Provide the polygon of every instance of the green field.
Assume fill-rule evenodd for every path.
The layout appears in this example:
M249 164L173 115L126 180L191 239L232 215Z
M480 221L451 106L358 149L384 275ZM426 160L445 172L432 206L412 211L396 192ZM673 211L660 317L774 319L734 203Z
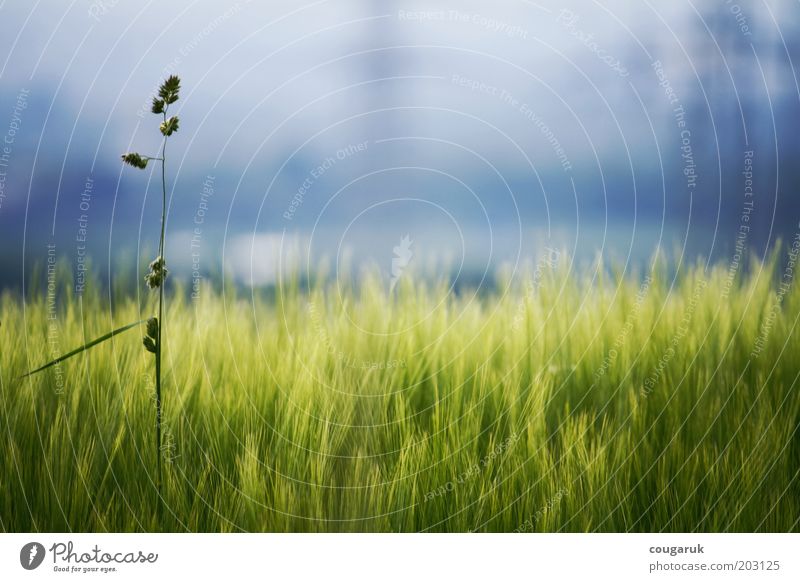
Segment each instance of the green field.
M609 276L610 270L578 269L541 263L523 276L498 276L490 291L457 291L409 274L391 294L380 276L367 277L360 285L286 283L273 294L204 286L195 301L186 289L171 289L165 333L163 503L155 487L153 359L141 346L142 331L132 330L39 375L20 380L20 374L111 329L151 315L155 296L114 290L113 299L91 286L80 299L72 295L69 272L58 270L56 302L50 304L45 283L25 299L7 292L0 300L0 529L7 531L613 531L800 531L800 398L797 382L800 371L800 294L777 256L766 264L681 267L674 281L661 264L641 274Z

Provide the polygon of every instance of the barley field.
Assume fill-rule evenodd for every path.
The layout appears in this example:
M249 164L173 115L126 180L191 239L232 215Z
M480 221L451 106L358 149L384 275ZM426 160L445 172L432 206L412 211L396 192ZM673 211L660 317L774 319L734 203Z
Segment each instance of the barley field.
M76 297L68 269L61 265L50 283L32 284L24 296L5 292L0 301L0 529L7 531L529 532L800 531L800 395L798 391L800 298L783 252L739 266L681 265L675 277L658 261L640 273L613 274L614 269L573 267L569 261L531 265L525 274L500 272L489 287L454 289L410 272L392 289L374 272L353 284L321 277L315 284L286 279L275 290L250 292L222 283L193 290L174 283L168 292L165 327L162 448L156 453L152 359L142 346L143 325L32 377L19 378L27 371L103 333L153 313L156 296L90 284ZM160 498L156 484L157 454L164 467Z

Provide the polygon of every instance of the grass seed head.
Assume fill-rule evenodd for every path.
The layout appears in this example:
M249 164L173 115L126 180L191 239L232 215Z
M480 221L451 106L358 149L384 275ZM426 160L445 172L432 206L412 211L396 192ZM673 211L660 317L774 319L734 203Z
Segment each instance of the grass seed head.
M146 329L147 335L153 339L157 339L158 335L158 320L156 317L152 317L147 320Z
M152 338L145 336L143 339L143 344L146 350L151 353L156 354L157 351L156 346L156 342Z
M165 281L168 271L165 266L165 262L162 256L160 256L150 263L148 274L145 276L145 280L148 286L152 289L159 288Z
M180 87L180 79L175 75L170 75L162 84L159 89L159 97L167 104L171 104L178 100Z
M160 129L161 133L165 136L170 136L178 130L179 120L177 116L172 116L160 124Z
M133 167L140 169L145 169L149 160L147 157L144 157L137 153L126 153L121 156L123 162Z
M163 114L165 105L165 101L154 96L151 109L152 113L157 114Z

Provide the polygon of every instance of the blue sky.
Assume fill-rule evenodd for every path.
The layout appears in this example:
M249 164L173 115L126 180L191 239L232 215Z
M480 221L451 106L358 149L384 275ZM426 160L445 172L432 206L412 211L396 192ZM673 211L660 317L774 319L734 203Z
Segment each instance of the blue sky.
M156 120L146 111L150 94L164 76L174 72L182 77L181 130L170 143L169 254L177 273L230 271L243 282L270 283L282 260L314 267L324 258L335 264L372 262L388 272L394 247L408 234L420 265L443 260L477 273L538 255L549 244L588 258L599 252L633 262L644 260L658 245L725 260L741 229L746 187L743 172L750 151L755 197L748 247L757 251L796 231L800 207L795 203L798 105L798 6L791 2L577 2L552 4L522 1L492 2L155 2L42 0L0 3L0 133L13 132L0 178L0 229L6 286L20 283L23 264L44 260L48 243L74 265L83 245L99 266L112 264L120 254L146 255L154 249L159 210L159 184L154 175L121 168L119 154L131 150L154 153L160 144Z

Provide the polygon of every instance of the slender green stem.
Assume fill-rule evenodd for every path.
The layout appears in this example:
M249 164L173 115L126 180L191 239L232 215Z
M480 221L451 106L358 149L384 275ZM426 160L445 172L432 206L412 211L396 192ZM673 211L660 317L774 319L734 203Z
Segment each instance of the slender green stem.
M162 474L161 451L162 400L161 393L162 343L162 336L164 325L164 289L166 276L159 287L158 322L158 328L155 359L156 371L156 397L157 419L156 425L157 483L159 495L161 495ZM163 264L166 265L164 248L166 213L166 146L167 138L165 135L161 153L162 185L162 204L161 225L158 256L162 258ZM163 116L166 121L166 107Z

